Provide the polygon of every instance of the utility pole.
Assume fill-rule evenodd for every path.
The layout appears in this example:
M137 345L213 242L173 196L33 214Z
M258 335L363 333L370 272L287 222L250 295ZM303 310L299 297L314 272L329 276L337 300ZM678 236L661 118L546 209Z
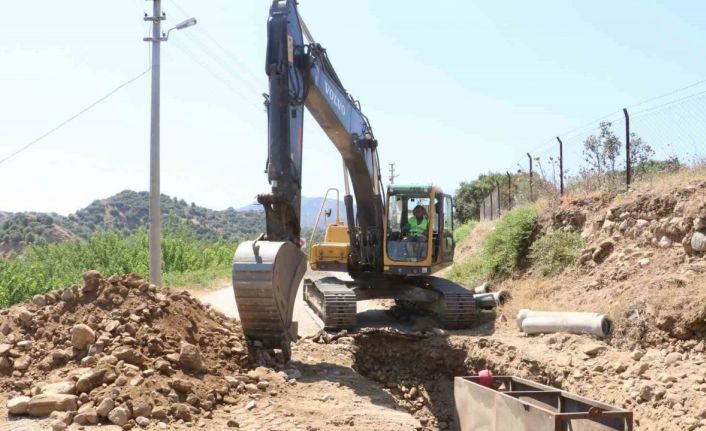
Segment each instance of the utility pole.
M389 182L390 184L394 184L394 179L398 177L400 175L395 175L395 167L394 169L395 164L394 163L390 163L389 166L389 173L390 171Z
M152 284L161 285L161 221L160 198L160 130L160 43L168 40L169 32L175 29L180 30L196 24L196 19L191 18L178 24L166 34L161 33L161 21L166 20L166 16L161 10L161 0L153 0L153 16L144 16L144 21L152 21L152 36L142 40L151 43L151 116L150 139L150 175L149 208L149 277Z
M151 66L151 118L150 141L150 169L149 240L149 262L150 282L157 285L161 285L161 222L160 199L160 44L162 40L161 29L161 23L166 17L161 11L161 0L153 0L153 17L144 17L144 21L152 21L152 37L144 40L151 42L152 61Z

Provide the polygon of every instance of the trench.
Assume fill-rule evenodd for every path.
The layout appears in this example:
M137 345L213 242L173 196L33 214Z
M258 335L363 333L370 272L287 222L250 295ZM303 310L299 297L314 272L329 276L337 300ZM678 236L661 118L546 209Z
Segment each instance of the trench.
M496 375L515 375L558 387L561 381L552 372L536 362L514 355L514 349L487 339L478 339L466 343L460 342L455 344L446 336L418 336L381 330L369 333L360 334L355 337L354 369L363 376L380 384L395 400L397 404L418 419L425 430L445 430L452 429L454 410L453 380L455 376L476 375L480 370L489 369Z

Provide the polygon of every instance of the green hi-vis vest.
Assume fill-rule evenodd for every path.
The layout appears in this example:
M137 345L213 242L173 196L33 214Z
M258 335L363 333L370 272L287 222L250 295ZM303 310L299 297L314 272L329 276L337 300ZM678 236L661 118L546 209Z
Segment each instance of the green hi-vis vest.
M412 216L409 220L410 230L410 234L413 236L422 236L428 227L428 218L424 217L421 222L418 222L416 217Z

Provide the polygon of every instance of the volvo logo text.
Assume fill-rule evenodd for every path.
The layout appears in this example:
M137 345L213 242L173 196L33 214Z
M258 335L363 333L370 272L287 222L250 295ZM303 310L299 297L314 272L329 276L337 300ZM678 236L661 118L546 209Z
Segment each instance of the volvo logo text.
M346 107L336 93L331 85L329 85L328 81L324 81L325 85L325 91L327 96L330 100L333 105L341 112L342 116L346 116Z

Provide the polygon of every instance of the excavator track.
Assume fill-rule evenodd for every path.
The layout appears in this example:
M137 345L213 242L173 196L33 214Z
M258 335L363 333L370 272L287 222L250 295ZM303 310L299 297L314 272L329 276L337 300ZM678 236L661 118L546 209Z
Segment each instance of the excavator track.
M290 359L290 341L296 337L296 326L292 322L293 308L297 290L306 268L306 257L298 248L289 242L249 241L241 244L236 251L233 264L233 287L240 320L247 340L250 345L282 350L286 360Z
M439 294L440 297L433 312L441 325L446 329L462 329L471 327L475 321L477 313L477 308L472 292L453 282L442 278L431 276L417 278L414 283L421 287L429 289Z
M349 329L355 326L357 322L357 309L356 296L353 290L348 287L345 283L333 277L316 280L308 279L304 279L304 285L303 297L305 302L319 317L323 322L325 329Z

